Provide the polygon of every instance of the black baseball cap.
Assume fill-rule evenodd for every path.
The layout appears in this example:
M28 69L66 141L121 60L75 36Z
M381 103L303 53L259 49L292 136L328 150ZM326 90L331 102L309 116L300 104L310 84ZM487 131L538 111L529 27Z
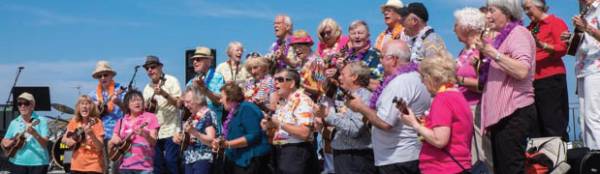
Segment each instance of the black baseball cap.
M398 10L399 14L403 17L405 17L412 13L413 14L414 14L426 22L428 21L428 12L426 8L423 3L417 2L412 2L414 3L410 3L407 7L404 7Z

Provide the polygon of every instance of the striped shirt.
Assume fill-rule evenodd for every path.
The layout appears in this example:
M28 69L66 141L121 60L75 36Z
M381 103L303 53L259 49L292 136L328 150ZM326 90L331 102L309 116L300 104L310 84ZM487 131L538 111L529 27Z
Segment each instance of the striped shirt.
M338 150L348 150L352 149L356 150L365 149L371 149L371 138L369 128L364 124L363 120L363 116L360 112L355 112L348 108L344 105L344 101L336 100L336 105L331 107L338 107L337 112L333 109L328 110L331 112L325 118L325 122L330 125L335 127L335 134L332 141L331 145L333 149ZM369 103L371 96L371 92L365 88L360 88L353 92L354 95L359 97L364 103Z
M516 26L511 32L506 39L497 50L501 53L509 57L518 61L522 64L527 66L529 72L526 78L522 80L514 78L507 74L503 68L499 66L496 61L491 61L488 75L488 79L482 94L482 125L484 129L497 123L502 119L510 115L517 109L533 104L534 100L533 85L535 65L535 58L536 48L534 40L530 32L524 26Z

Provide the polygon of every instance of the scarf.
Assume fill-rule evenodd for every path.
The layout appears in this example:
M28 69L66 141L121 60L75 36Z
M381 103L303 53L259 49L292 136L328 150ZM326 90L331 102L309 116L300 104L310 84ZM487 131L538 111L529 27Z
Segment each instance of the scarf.
M495 49L499 49L501 45L507 38L513 29L518 26L521 25L521 21L515 21L507 24L496 37L494 40L492 44ZM490 66L491 61L490 61L492 58L486 56L482 61L482 62L479 73L479 79L478 84L480 87L484 87L488 79L488 74Z

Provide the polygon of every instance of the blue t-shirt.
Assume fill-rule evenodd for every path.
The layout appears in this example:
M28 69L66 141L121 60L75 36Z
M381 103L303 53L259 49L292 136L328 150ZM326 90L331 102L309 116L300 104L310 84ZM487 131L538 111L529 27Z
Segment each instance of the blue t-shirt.
M33 136L28 133L25 133L25 138L26 140L22 147L16 153L13 157L8 160L15 165L26 166L32 166L49 165L49 157L48 153L47 148L42 146ZM12 120L6 133L4 138L9 139L14 138L16 134L20 133L24 131L26 127L21 115L20 115L13 120ZM46 119L39 116L33 111L32 116L32 120L39 120L39 123L33 127L38 133L42 137L48 138L48 127Z
M114 105L113 109L114 110L107 115L106 115L101 118L104 128L105 134L104 138L105 140L109 140L112 138L113 132L114 127L118 120L122 118L124 114L120 107L118 105ZM99 96L98 98L96 91L94 90L88 94L92 99L93 101L97 103L98 101ZM103 102L107 102L107 98L108 100L109 94L108 90L103 90L102 93ZM119 83L115 83L115 94L121 85ZM125 91L118 96L121 101L123 101L125 93Z
M216 94L220 94L221 87L225 84L224 78L222 74L218 73L213 69L209 69L209 70L204 79L204 82L209 90L214 93ZM223 109L223 105L213 103L207 96L207 102L208 106L211 111L215 112L216 116L217 128L221 128ZM186 83L186 87L192 85L194 79L197 79L197 76L196 76ZM221 129L217 129L218 134L219 133Z
M192 137L190 142L192 143L187 148L184 152L185 164L190 164L195 162L199 160L207 160L212 161L212 154L211 147L202 143L199 139ZM205 129L211 126L216 129L216 114L210 110L205 113L203 117L199 119L196 119L193 121L194 127L196 130L203 134L206 134Z

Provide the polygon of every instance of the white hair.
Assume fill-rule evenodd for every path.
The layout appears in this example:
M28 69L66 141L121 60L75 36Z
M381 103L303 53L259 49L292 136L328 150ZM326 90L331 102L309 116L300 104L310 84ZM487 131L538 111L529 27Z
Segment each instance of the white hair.
M237 46L238 47L242 48L243 50L243 46L241 42L237 41L233 41L229 43L227 49L227 53L229 57L230 55L228 54L232 54L230 53L233 48Z
M405 61L410 61L410 57L411 55L410 51L407 46L399 46L398 43L390 42L392 43L387 44L385 49L386 51L384 54L384 56L389 56L396 57Z
M545 12L549 9L548 8L546 4L545 0L527 0L523 0L522 5L525 6L525 3L528 1L530 2L535 6L539 8L543 11Z
M471 30L479 31L483 29L485 27L485 23L486 21L485 16L479 9L470 7L465 7L465 8L458 10L454 12L454 16L457 24L461 27Z
M349 30L353 30L359 26L364 26L368 34L369 32L370 34L369 29L369 28L366 22L362 20L356 20L352 22L351 23L348 30L351 31Z
M520 0L487 0L487 3L486 3L488 7L493 6L497 7L498 8L506 15L510 17L511 21L517 21L522 20L523 16L523 11L522 4Z
M283 14L280 14L276 16L276 18L281 17L285 18L284 19L284 23L286 24L289 31L289 32L293 31L293 25L291 17L287 15Z

